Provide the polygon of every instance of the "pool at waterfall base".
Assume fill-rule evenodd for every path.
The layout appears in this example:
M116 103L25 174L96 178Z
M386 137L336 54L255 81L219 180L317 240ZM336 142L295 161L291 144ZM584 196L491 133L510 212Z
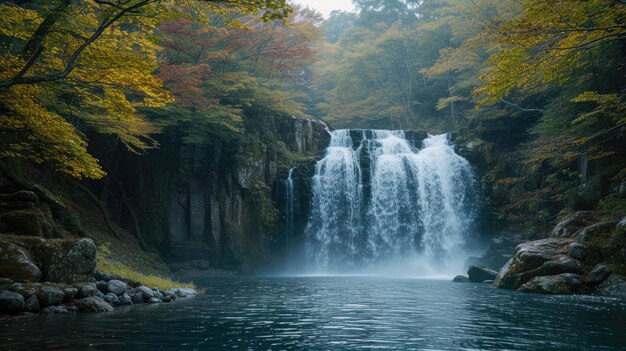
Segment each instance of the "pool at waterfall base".
M3 350L284 350L347 350L370 349L405 350L623 350L626 346L626 300L616 297L585 295L553 296L530 294L497 289L487 284L464 284L441 280L406 278L395 279L369 276L297 276L293 277L244 277L209 279L197 283L206 290L201 296L165 304L128 306L108 313L55 316L7 317L1 320L0 336Z

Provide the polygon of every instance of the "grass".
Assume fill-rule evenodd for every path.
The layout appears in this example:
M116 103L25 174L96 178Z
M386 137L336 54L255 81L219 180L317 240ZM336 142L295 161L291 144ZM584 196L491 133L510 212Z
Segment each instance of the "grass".
M97 269L110 275L137 282L149 287L155 287L164 290L168 290L172 288L191 288L198 291L198 288L192 283L182 283L169 278L153 274L145 274L131 267L111 258L111 253L108 244L104 244L99 246L97 254Z

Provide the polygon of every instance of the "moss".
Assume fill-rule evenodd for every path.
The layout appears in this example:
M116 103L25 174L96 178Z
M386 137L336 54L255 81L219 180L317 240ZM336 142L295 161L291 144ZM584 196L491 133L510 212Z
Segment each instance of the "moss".
M173 288L182 288L180 287L191 288L197 290L197 287L192 283L182 283L169 278L154 274L149 274L141 272L127 265L112 259L108 243L99 247L97 254L97 269L108 274L128 280L138 282L146 286L152 287L156 287L162 290L167 290Z
M267 228L274 228L278 219L279 212L272 200L270 190L268 186L262 182L258 182L252 190L251 194L254 202L258 207L259 211L258 211L260 218L262 224Z
M40 236L44 236L44 225L45 219L41 211L35 207L30 209L23 209L15 210L5 213L0 218L0 220L4 225L6 231L21 235Z

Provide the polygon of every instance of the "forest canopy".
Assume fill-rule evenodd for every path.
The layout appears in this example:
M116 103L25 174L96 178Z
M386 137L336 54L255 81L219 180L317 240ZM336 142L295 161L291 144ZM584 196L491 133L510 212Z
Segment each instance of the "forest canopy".
M509 190L497 216L510 218L525 211L534 211L538 220L555 215L554 209L564 205L571 209L613 205L604 196L626 176L623 153L626 104L626 2L615 0L354 0L355 12L334 11L327 20L313 10L271 0L189 1L167 0L13 1L1 1L0 54L0 156L50 164L56 169L73 177L101 178L105 174L98 161L88 150L90 135L110 135L136 154L159 146L154 135L168 128L179 132L184 143L199 144L241 136L250 110L275 111L295 116L322 119L335 128L425 129L433 133L464 130L465 139L493 153L486 158L496 164L482 180L496 188Z

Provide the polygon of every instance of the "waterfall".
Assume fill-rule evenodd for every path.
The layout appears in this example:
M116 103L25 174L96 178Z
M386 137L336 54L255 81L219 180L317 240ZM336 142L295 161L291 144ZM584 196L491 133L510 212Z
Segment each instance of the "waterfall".
M407 140L403 131L372 130L336 130L331 133L331 141L324 158L317 162L312 186L313 196L311 212L306 231L306 243L307 261L313 270L327 272L349 272L360 271L393 261L417 259L428 263L432 271L445 270L448 263L460 257L470 226L477 214L477 199L476 182L468 161L456 154L446 135L429 136L418 148Z
M294 189L292 176L295 168L290 168L288 172L288 177L285 181L286 195L286 218L285 222L286 226L285 235L285 242L287 250L291 250L293 243L294 221Z

